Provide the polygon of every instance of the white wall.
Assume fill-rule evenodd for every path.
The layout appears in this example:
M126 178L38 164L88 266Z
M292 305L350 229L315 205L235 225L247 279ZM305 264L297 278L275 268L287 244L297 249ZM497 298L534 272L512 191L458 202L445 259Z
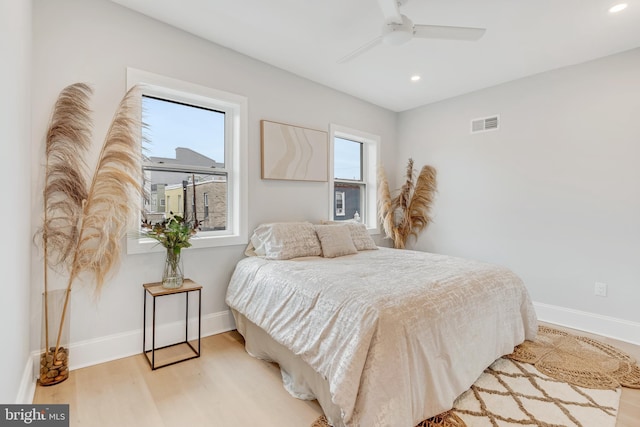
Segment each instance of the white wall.
M61 89L69 84L82 81L92 84L94 91L92 101L96 150L100 147L113 112L125 91L125 75L127 66L246 96L249 104L249 230L262 222L281 220L304 220L317 221L326 217L329 203L327 183L264 181L260 179L260 119L266 119L314 128L327 130L330 122L380 135L382 139L382 156L389 162L392 173L395 153L391 142L395 140L395 114L267 65L140 15L105 0L35 0L34 5L34 30L33 143L36 154L32 161L34 194L41 192L43 176L44 137L52 107ZM141 342L136 334L142 327L142 283L160 280L164 254L124 256L122 264L115 276L105 286L101 299L94 301L90 286L79 285L72 293L71 320L71 341L90 345L106 337L125 344L135 352L140 352ZM236 262L243 256L244 245L225 248L186 250L184 264L186 274L203 285L203 317L227 310L224 300L227 284ZM39 315L42 284L41 253L34 249L32 269L34 274L31 308ZM32 212L34 230L41 217L41 197L38 197ZM33 328L32 349L39 347L39 328ZM63 287L63 280L57 279L53 285Z
M3 273L0 302L0 340L3 344L3 350L0 354L0 366L4 367L0 385L0 403L27 403L22 400L28 394L24 388L23 374L29 361L30 317L29 295L31 270L30 261L31 233L29 213L31 209L30 186L30 76L31 54L31 1L15 0L0 2L0 26L3 36L0 42L0 56L2 60L3 77L0 81L0 90L3 98L0 116L0 138L4 153L0 158L0 182L4 183L3 197L4 201L0 214L0 221L3 231L3 253L0 259L0 269Z
M523 278L536 302L592 314L592 320L603 321L615 319L640 327L640 169L640 48L598 60L537 75L402 113L398 120L398 172L408 157L413 157L417 165L432 164L438 169L439 191L435 206L435 221L414 245L418 249L489 261L510 267ZM470 119L500 114L500 131L470 135ZM608 283L608 298L594 296L594 282Z

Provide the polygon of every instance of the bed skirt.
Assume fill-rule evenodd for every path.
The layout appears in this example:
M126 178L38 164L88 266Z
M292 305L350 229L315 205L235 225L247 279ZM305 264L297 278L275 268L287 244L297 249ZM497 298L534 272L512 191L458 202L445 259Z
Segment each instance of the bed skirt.
M294 354L284 346L278 343L263 330L232 308L232 313L235 319L237 330L245 338L245 348L248 354L256 358L270 362L276 362L280 367L284 388L294 397L304 400L312 400L317 399L329 423L335 427L343 427L340 409L331 400L328 382L324 379L298 356Z

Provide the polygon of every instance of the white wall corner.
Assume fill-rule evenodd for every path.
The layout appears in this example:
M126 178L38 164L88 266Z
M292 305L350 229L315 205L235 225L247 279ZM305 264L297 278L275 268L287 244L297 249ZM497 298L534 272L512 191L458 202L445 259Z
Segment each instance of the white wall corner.
M36 384L33 377L34 369L34 360L32 357L28 357L26 363L21 380L20 385L16 399L15 404L32 404L35 392L35 388Z
M607 316L536 302L534 302L538 320L607 337L637 345L640 345L640 323L625 320Z

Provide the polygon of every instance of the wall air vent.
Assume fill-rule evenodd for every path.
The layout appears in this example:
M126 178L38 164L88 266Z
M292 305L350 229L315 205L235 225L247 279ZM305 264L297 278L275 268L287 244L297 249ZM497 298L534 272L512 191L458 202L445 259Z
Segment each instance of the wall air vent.
M499 115L495 115L489 117L474 119L471 122L471 133L475 133L495 130L499 130Z

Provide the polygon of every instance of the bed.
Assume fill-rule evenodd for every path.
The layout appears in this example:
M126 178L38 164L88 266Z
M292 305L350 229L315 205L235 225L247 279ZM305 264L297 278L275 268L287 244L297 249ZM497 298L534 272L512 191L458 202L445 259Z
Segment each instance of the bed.
M361 224L319 226L308 223L276 223L262 225L256 229L246 253L250 255L238 262L229 284L226 300L235 318L238 331L243 335L247 352L253 356L280 364L284 386L294 397L318 400L330 424L335 427L368 426L413 427L421 421L450 409L456 397L466 390L490 364L526 339L534 339L538 327L535 312L523 281L506 267L432 253L376 247ZM349 246L345 235L349 236L355 250ZM326 230L333 238L323 239Z

